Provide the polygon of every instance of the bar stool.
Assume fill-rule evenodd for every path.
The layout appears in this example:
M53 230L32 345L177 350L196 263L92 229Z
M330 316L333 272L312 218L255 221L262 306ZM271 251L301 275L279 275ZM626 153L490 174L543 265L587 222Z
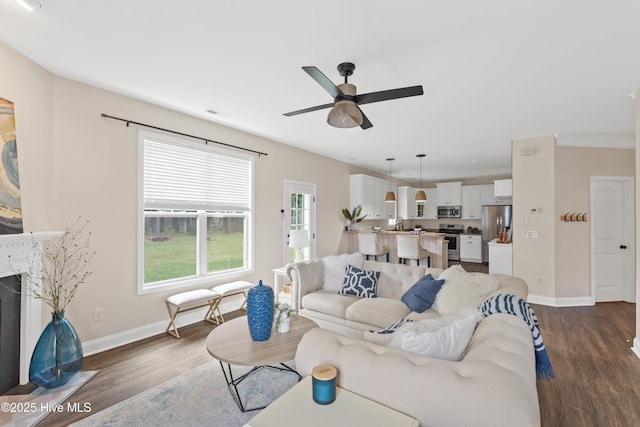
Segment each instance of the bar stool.
M375 261L377 260L377 256L386 254L386 261L389 262L389 252L387 248L377 242L376 235L375 233L358 233L358 244L359 252L365 256L365 259L369 259L369 256L373 256Z
M407 235L396 235L397 245L397 254L399 259L399 263L404 264L406 259L413 260L417 260L417 265L420 265L420 259L427 259L427 267L430 267L430 253L419 245L419 236Z

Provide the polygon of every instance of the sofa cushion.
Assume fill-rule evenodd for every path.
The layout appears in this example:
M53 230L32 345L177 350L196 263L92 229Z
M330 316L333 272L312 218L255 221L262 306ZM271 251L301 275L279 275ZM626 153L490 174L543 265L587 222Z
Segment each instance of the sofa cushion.
M361 299L346 307L346 319L349 320L369 324L381 328L383 328L399 319L403 318L411 312L406 305L398 299L379 297L374 299L368 298Z
M352 265L358 268L362 268L363 262L363 256L359 253L354 253L350 254L346 254L327 256L320 258L324 268L324 275L322 288L328 290L333 290L337 292L341 289L344 282L345 272L348 265Z
M401 299L407 306L410 309L415 312L421 313L430 308L435 301L437 293L441 288L445 281L443 280L435 280L431 274L428 274L423 277L404 293Z
M352 304L361 300L359 297L346 295L341 295L329 290L321 290L305 295L302 299L302 306L306 309L328 314L342 319L346 319L346 309Z
M346 269L343 285L339 292L340 294L347 295L351 295L368 298L376 298L377 282L381 272L375 271L368 271L360 269L350 264Z
M479 307L487 296L498 289L499 285L497 278L491 275L483 273L468 273L459 265L454 265L443 272L438 278L446 281L437 295L434 308L442 314L454 313L468 306Z
M403 294L425 274L425 266L412 266L399 264L370 261L365 260L363 264L363 269L368 270L380 271L380 276L378 283L377 296L394 298L399 300Z
M409 322L402 325L397 331L392 334L389 345L422 355L455 361L461 360L474 332L479 317L477 311L472 311L456 314L448 314L436 319L427 319L415 322Z

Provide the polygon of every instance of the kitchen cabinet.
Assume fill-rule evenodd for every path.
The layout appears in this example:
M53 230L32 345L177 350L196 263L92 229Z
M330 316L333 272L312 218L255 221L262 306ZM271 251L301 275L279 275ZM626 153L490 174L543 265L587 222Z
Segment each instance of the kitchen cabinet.
M385 202L385 196L389 188L389 182L381 179L362 174L350 175L350 210L359 205L362 206L362 215L368 215L366 219L384 219L395 218L395 213L396 203L391 203ZM395 192L398 190L392 183L391 190Z
M447 183L437 183L437 198L438 206L462 206L462 182L449 182Z
M502 244L497 243L497 238L488 243L489 253L489 274L501 274L512 275L512 243Z
M482 246L481 235L465 235L460 236L460 261L480 263L482 262Z
M397 213L398 217L405 219L414 219L418 218L418 212L417 203L415 202L415 198L417 190L416 188L406 186L402 186L397 188Z
M437 209L438 205L437 194L437 188L426 188L424 190L427 197L427 201L425 205L425 219L438 219Z
M470 186L462 186L462 206L461 219L480 220L482 213L482 185L474 185Z
M495 188L494 184L487 184L482 186L482 205L512 205L512 197L505 197L497 198L495 195Z
M512 179L507 179L505 180L494 180L494 194L496 198L512 198Z

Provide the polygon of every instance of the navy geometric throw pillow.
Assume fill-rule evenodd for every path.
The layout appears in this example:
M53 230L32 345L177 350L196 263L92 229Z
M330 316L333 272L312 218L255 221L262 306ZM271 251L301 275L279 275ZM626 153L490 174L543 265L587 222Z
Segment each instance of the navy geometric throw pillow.
M339 294L359 296L360 297L372 298L376 297L377 283L380 273L379 271L364 271L352 265L348 265L346 268L344 282Z

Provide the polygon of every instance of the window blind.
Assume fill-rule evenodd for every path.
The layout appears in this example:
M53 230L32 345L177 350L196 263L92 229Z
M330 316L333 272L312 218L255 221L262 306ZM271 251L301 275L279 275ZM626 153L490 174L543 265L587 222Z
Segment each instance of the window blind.
M181 144L144 137L144 209L171 209L237 211L247 211L251 210L252 178L252 157L246 157L213 151L209 146Z

